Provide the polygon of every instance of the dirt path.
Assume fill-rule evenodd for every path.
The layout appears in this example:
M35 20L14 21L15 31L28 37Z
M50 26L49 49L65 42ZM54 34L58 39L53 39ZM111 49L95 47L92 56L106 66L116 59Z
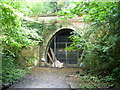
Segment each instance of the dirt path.
M75 76L75 72L81 69L77 68L64 68L60 69L54 68L36 67L38 68L34 68L32 71L32 74L27 77L22 81L14 85L14 88L70 88L70 85L74 85L77 79L77 77L73 77L74 74Z

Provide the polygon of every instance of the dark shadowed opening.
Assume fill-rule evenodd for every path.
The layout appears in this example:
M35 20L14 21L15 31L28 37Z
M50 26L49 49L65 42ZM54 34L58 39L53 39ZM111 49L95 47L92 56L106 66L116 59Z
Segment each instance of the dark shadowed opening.
M72 64L77 64L77 61L79 57L79 52L77 51L69 51L64 48L68 47L72 42L68 37L72 34L70 33L74 30L68 29L63 29L59 31L53 36L49 42L48 47L47 53L49 53L49 54L51 57L52 59L52 54L50 48L51 48L55 55L56 59L63 63L65 64L63 65ZM48 63L52 63L49 56L47 55L47 61Z

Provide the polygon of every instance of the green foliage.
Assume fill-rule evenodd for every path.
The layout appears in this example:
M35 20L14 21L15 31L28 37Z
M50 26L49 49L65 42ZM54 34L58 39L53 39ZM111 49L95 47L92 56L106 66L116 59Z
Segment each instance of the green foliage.
M28 15L32 13L31 9L33 4L33 3L28 2L25 0L26 1L19 0L15 1L17 0L5 0L0 2L6 3L6 4L11 6L15 9L16 9L25 15ZM20 14L19 13L19 15L20 15Z
M3 49L1 53L2 55L2 78L3 84L7 83L8 82L12 83L13 82L16 80L20 79L22 77L26 74L26 70L24 69L25 65L24 66L21 60L22 56L21 53L23 48L27 48L28 46L37 45L42 39L42 37L38 36L37 32L34 30L30 30L26 27L24 26L23 28L22 25L23 23L21 21L19 8L18 8L16 3L16 5L12 5L11 3L2 2L0 5L2 12L2 38L2 44L1 44Z
M36 42L41 42L43 40L41 34L42 36L42 32L43 30L42 29L43 25L41 23L37 22L31 22L24 20L22 22L22 28L24 31L24 33L26 33L29 39L36 40L33 42L38 41Z
M2 53L2 82L3 82L2 84L8 83L8 82L12 83L16 80L18 80L24 76L27 72L28 71L27 66L28 65L33 65L33 60L36 60L35 57L31 56L23 56L22 54L22 50L29 47L30 46L37 45L41 43L43 39L42 36L46 35L49 32L45 32L47 31L51 32L50 31L55 29L56 27L55 25L56 21L54 20L51 21L51 25L47 25L43 22L40 23L35 21L30 21L29 19L25 19L29 17L24 17L29 14L23 11L26 9L28 9L27 5L24 4L26 3L20 2L2 2L0 4L2 11L2 36L1 38L2 42L1 44L3 49L1 53ZM21 60L24 59L25 61ZM22 13L24 12L24 14ZM26 7L23 7L24 6Z
M3 64L2 69L2 80L3 84L10 82L11 83L15 81L16 80L18 80L26 74L26 71L21 69L19 69L17 64L18 64L13 57L8 56L10 57L6 58L3 58L2 66ZM16 66L15 63L15 61L16 62Z
M32 12L31 11L31 15L36 15L45 14L49 14L56 13L66 7L67 3L66 5L67 2L58 2L60 1L52 2L54 1L50 2L42 2L41 1L33 3L32 7L30 8Z
M14 0L3 0L5 1L1 1L3 2L10 5L11 6L15 9L19 10L20 12L27 16L33 15L48 14L56 13L66 7L66 6L68 2L63 2L65 1L61 2L57 1L53 2L54 1L48 2L44 2L40 0L39 1L29 0L30 1L26 0L22 1L24 0L16 0L18 1Z
M111 17L111 15L113 11L117 5L117 4L109 2L92 2L88 3L86 2L82 2L80 3L76 3L76 6L70 11L72 12L78 15L78 16L82 16L83 14L86 15L87 19L87 21L92 21L101 23L99 22L108 22L110 17Z
M87 41L85 44L85 39L81 37L79 33L74 31L70 33L73 34L69 37L72 42L72 44L68 47L65 49L72 50L83 50L85 47L87 43Z
M96 76L84 75L85 76L80 76L81 80L81 82L79 86L77 87L80 88L107 88L105 87L112 86L107 82L106 82L101 79L100 79L97 77ZM110 78L109 77L109 79L110 79ZM106 80L106 79L105 78L105 80ZM81 85L81 83L82 83L82 84Z
M111 76L106 76L101 79L103 81L110 82L116 80Z
M48 3L42 2L36 2L36 4L34 4L32 8L31 8L33 16L34 15L38 15L43 14L50 13L51 9ZM39 7L38 8L38 6L39 6Z
M36 38L40 38L36 40L42 40L45 39L41 37L45 37L52 32L52 31L57 29L56 22L57 24L57 20L53 20L55 19L51 20L50 21L49 20L50 24L45 23L44 21L40 22L28 22L24 21L23 25L24 23L24 27L26 27L30 30L28 31L32 31L37 32L37 33L39 36L36 35ZM33 33L32 34L33 36ZM40 41L40 42L41 42L42 41Z
M87 47L85 49L86 55L85 53L83 61L87 68L92 68L92 73L99 75L107 75L112 76L110 77L115 78L111 80L117 81L119 82L120 75L119 71L120 73L120 27L119 25L120 21L119 17L120 13L120 2L76 2L74 3L75 7L73 9L65 10L68 12L64 12L61 14L66 16L65 17L75 14L79 16L83 16L84 18L84 22L88 23L89 21L90 25L85 28L84 36L83 34L81 38L79 35L74 34L70 37L73 42L69 48L67 49L71 49L82 50L78 48L83 46ZM68 13L68 14L65 13L69 12ZM102 71L102 74L101 73Z

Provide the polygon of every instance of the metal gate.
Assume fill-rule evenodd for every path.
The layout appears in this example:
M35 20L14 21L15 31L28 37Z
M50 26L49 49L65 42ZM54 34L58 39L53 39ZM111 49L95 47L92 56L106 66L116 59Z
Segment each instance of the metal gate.
M77 51L69 51L64 48L68 47L72 42L71 41L68 37L69 36L55 36L53 42L54 40L54 49L53 47L54 51L56 57L59 61L64 63L65 64L77 64L77 61L79 57L79 52Z

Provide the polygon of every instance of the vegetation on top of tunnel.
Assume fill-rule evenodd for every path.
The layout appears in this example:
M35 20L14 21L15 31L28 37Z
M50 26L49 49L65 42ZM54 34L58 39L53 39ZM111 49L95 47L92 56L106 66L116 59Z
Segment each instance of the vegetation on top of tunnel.
M78 15L79 17L84 16L84 21L85 23L89 23L85 29L84 32L84 34L80 35L82 34L78 32L74 32L73 35L70 36L70 39L74 42L66 49L71 50L83 50L85 47L85 52L83 60L80 61L83 62L86 68L92 69L90 71L91 74L101 76L105 78L106 78L106 80L110 79L110 82L120 82L119 79L120 81L120 24L119 26L120 21L119 17L120 13L120 2L76 2L75 1L74 6L72 9L68 9L64 12L60 11L59 13L60 15L64 15L69 18L72 15Z
M38 1L30 0L23 0L25 1L21 0L16 0L18 1L14 0L2 0L4 1L1 0L1 2L5 2L5 3L10 5L11 6L15 9L19 10L20 12L25 14L27 16L31 16L32 14L32 16L36 15L47 14L51 14L56 13L61 10L62 10L68 6L70 2L66 2L66 0L63 0L59 2L60 1L54 1L54 2L51 0L47 1L49 2L45 2L42 0L36 0Z

